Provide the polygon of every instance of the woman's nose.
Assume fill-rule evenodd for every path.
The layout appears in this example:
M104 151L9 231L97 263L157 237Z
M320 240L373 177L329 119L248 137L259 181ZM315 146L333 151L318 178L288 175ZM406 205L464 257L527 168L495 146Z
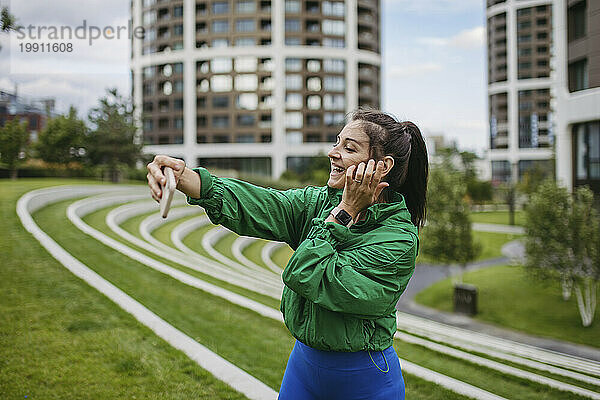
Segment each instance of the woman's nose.
M328 157L331 158L338 158L339 156L338 152L337 151L336 147L333 147L328 153Z

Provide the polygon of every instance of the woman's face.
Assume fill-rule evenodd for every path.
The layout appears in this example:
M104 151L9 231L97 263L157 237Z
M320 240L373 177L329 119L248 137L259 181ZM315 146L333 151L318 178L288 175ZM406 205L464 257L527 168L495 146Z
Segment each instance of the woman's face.
M337 137L337 142L329 152L328 156L331 162L331 171L327 185L332 188L341 189L345 187L346 169L352 165L357 165L361 162L367 163L369 159L369 153L370 141L368 136L362 128L360 121L353 121L346 125Z

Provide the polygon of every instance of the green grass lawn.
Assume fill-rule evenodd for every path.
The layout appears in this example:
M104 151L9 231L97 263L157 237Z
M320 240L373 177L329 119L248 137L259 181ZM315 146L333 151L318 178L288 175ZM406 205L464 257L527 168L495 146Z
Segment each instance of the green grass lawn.
M253 241L242 250L242 254L251 261L269 271L271 271L264 263L261 256L262 249L268 241L262 239L258 239Z
M231 247L234 241L237 239L238 235L234 233L227 233L218 240L214 245L214 249L223 255L234 261L240 263L234 256L231 250Z
M171 232L176 226L185 222L193 218L199 217L200 214L196 215L191 215L180 218L175 219L167 220L153 231L151 233L152 236L163 243L175 249L176 247L171 240ZM189 207L188 205L183 207ZM139 231L139 225L137 229Z
M283 245L274 250L271 254L271 258L274 263L284 269L292 255L294 251L287 245Z
M583 328L574 296L568 301L563 301L559 284L554 282L540 282L530 277L521 266L498 266L465 273L463 281L478 286L478 314L476 319L512 329L536 335L578 343L600 348L600 322L597 317L591 327ZM416 295L416 301L424 305L445 311L452 311L452 286L449 279L437 283Z
M472 212L470 216L472 222L496 224L509 225L509 211L486 211L484 212ZM524 226L525 222L525 213L521 210L517 210L519 211L515 211L515 225L520 226Z
M244 398L191 361L182 353L174 349L105 297L74 276L58 263L22 228L14 211L16 199L25 191L70 180L20 180L15 182L0 181L0 210L3 218L1 252L4 261L0 270L0 386L3 398L84 398L103 399L124 398L165 399L172 398L239 399ZM186 285L126 257L82 233L67 220L64 214L70 200L44 208L35 214L36 222L64 248L84 263L183 332L277 390L294 340L282 324ZM516 392L522 399L574 399L578 397L444 356L422 347L395 341L395 347L402 358L476 385L503 396L513 398ZM407 398L419 400L432 399L465 399L432 383L404 373ZM104 223L109 207L85 217L86 222L113 237ZM289 258L292 249L285 247L277 252L282 259Z
M62 184L97 183L92 181L48 179L21 179L17 181L0 181L0 207L2 218L0 251L3 260L0 271L0 391L5 399L38 399L79 398L102 399L128 398L149 399L214 398L241 399L245 398L205 371L181 352L173 348L104 296L73 275L50 256L22 226L15 213L15 202L24 192L37 188Z
M481 251L477 258L473 261L481 261L494 258L502 257L501 249L504 244L524 236L519 235L473 231L474 240L481 244ZM431 258L426 255L421 253L416 259L416 263L422 263L437 264Z

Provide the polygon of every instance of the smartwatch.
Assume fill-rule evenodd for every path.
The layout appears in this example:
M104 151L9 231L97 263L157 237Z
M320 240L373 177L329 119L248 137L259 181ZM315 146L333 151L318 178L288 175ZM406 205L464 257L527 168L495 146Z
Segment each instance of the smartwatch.
M330 213L338 221L343 225L347 227L348 227L352 224L353 218L349 213L342 209L336 206L333 209Z

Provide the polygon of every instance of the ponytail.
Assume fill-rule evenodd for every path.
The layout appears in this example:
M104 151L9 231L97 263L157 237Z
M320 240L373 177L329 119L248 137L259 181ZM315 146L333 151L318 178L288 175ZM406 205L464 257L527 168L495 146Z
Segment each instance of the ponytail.
M384 179L390 185L382 191L383 201L392 202L392 191L402 194L411 215L411 222L419 228L424 225L426 216L426 200L428 169L428 157L425 142L419 129L415 124L409 121L399 122L390 115L377 110L365 109L359 109L352 114L351 121L359 121L363 123L363 127L370 140L370 156L377 161L388 155L394 157L394 166Z
M411 214L411 219L413 224L420 228L424 225L426 217L426 200L428 169L428 160L425 142L418 127L412 122L407 121L399 123L405 126L406 131L410 138L410 153L405 178L397 191L403 195L405 199L407 207Z

